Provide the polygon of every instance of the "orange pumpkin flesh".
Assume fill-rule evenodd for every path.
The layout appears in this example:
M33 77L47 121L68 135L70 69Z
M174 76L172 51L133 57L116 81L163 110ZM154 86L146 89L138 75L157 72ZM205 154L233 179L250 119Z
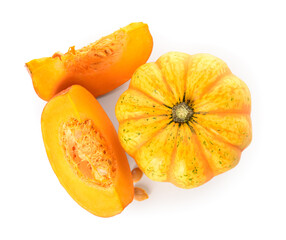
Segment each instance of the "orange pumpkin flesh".
M117 134L110 120L96 99L86 90L82 86L75 85L56 96L48 102L43 112L41 121L43 138L49 160L54 171L60 182L66 190L77 203L90 212L98 216L105 217L109 217L120 213L133 199L134 190L131 173L125 153L118 140Z
M157 181L168 181L182 188L193 188L205 183L213 177L230 169L237 165L243 150L250 144L252 135L250 115L251 106L250 93L245 83L233 75L225 63L220 59L208 54L202 54L190 55L178 52L171 52L162 56L154 63L147 63L138 68L132 77L129 89L121 95L116 106L116 116L119 122L119 138L123 147L136 161L141 170L150 178Z
M78 84L84 87L96 97L104 94L114 89L130 79L135 69L147 61L151 53L153 45L153 41L147 24L141 23L133 23L81 49L77 50L72 46L66 54L55 53L52 57L48 57L32 60L26 64L32 78L34 88L39 97L45 100L50 100L55 94L72 85Z

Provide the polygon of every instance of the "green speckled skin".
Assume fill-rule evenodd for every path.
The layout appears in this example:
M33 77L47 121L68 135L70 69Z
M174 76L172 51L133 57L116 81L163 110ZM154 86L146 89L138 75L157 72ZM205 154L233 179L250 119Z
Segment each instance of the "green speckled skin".
M168 181L182 188L191 188L199 186L211 179L211 178L232 168L239 162L242 151L250 144L252 136L250 113L251 109L251 99L249 90L246 84L232 73L225 63L220 59L209 54L202 54L190 55L178 52L171 52L162 56L154 63L147 63L138 68L133 76L128 90L123 93L116 104L116 116L119 122L119 139L125 151L133 157L143 172L151 179L157 181ZM179 112L175 106L187 104L190 114L180 114L188 117L186 121L176 120L173 112Z

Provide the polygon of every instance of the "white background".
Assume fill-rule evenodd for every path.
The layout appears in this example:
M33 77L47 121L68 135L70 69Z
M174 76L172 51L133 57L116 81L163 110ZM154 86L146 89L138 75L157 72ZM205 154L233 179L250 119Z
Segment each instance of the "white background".
M285 151L286 121L285 78L286 62L286 14L285 1L242 1L179 1L146 1L112 1L61 1L6 1L0 4L1 43L0 60L1 77L0 110L1 163L0 168L0 239L124 239L240 239L286 239L286 182L285 178L286 162ZM154 39L154 48L149 61L154 61L161 55L169 51L180 51L192 54L203 52L211 53L226 61L233 73L245 81L249 87L252 95L253 140L251 144L243 153L239 165L232 170L213 179L199 188L187 190L180 189L168 183L153 182L144 176L139 185L147 189L150 198L143 202L133 202L118 216L106 219L94 216L77 205L59 183L51 168L45 152L40 129L40 116L45 103L34 92L31 79L24 67L24 63L33 59L51 55L57 51L66 52L71 45L79 48L132 22L141 21L148 23ZM128 87L128 82L112 92L98 99L117 128L118 124L114 112L115 103L122 92ZM134 159L128 158L132 169L135 165Z

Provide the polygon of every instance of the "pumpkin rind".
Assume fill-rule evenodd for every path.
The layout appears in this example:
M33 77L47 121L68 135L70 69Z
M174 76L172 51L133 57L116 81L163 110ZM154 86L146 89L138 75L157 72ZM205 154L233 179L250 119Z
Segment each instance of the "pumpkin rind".
M116 116L119 122L119 138L123 147L136 161L141 170L151 179L157 181L168 181L182 188L191 188L199 186L213 177L230 169L238 164L242 151L250 144L252 135L250 114L251 106L251 98L247 85L241 80L231 73L225 62L218 58L209 54L202 54L190 55L178 52L170 52L160 57L155 63L147 63L138 68L132 77L129 89L121 95L116 106ZM187 118L182 120L173 115L179 107L178 117ZM188 115L183 111L189 111Z

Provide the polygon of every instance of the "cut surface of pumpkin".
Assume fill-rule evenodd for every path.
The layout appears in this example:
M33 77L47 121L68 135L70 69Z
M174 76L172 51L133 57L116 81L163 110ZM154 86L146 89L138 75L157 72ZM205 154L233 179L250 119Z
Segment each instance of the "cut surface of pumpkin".
M78 84L84 87L96 97L104 94L114 89L130 79L135 69L147 61L151 53L153 46L153 41L147 24L139 22L137 23L132 23L109 35L104 37L97 41L76 51L74 46L69 48L68 52L64 54L57 52L51 57L46 57L29 61L26 65L31 76L36 93L44 100L50 100L56 94L62 90L74 84Z
M49 101L44 109L41 122L43 138L49 160L54 171L60 182L66 190L77 203L90 212L98 216L105 217L109 217L119 213L132 201L134 192L132 177L126 156L118 140L117 134L110 120L98 102L87 90L80 86L76 85L59 94Z
M65 152L65 157L78 176L84 181L88 183L98 185L96 186L108 187L112 185L112 179L115 175L116 165L116 161L113 155L107 147L107 143L99 131L94 125L91 119L86 120L83 122L79 122L76 118L72 118L68 121L63 123L60 135L61 144Z
M249 90L246 84L232 73L224 61L209 54L200 54L190 55L179 52L170 52L162 56L155 62L145 64L139 67L133 75L128 90L121 95L116 105L116 116L119 122L119 139L126 152L134 158L137 164L147 177L156 181L168 181L182 188L190 188L197 187L208 181L215 176L229 170L238 164L242 151L251 143L252 131L250 115L251 107L251 99Z

